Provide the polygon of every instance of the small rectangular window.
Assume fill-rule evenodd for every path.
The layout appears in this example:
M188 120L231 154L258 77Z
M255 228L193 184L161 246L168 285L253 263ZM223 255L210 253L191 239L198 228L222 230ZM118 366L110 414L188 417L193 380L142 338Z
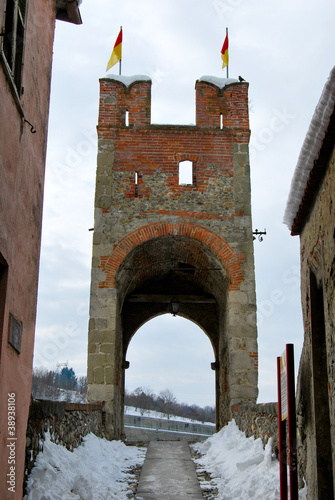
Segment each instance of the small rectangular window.
M193 162L188 160L184 160L184 161L179 162L179 185L192 185L193 183Z
M22 324L15 316L10 313L9 337L9 342L19 354L21 351L21 347L22 331L23 329Z
M128 128L129 124L129 112L130 111L126 110L125 115L125 124Z
M220 115L220 129L223 129L223 116L221 112Z

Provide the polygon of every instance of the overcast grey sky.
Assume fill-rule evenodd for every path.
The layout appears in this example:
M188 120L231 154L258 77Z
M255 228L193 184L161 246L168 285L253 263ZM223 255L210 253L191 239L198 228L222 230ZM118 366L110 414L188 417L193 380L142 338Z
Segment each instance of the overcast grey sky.
M121 25L123 29L122 75L146 74L152 78L152 122L188 124L195 121L194 83L202 75L227 76L222 70L220 53L227 26L229 30L229 77L236 78L241 74L249 83L251 140L250 145L253 227L268 232L263 242L254 241L258 316L259 362L259 402L276 400L276 357L284 351L286 343L295 343L297 369L303 337L300 302L299 263L299 239L291 236L282 219L295 165L314 110L334 62L335 32L334 28L335 6L333 0L281 0L222 0L206 1L182 0L140 1L84 0L81 6L83 26L76 26L60 22L56 23L45 191L43 228L35 353L35 366L56 367L56 363L68 361L78 375L86 374L86 357L92 235L94 193L96 162L96 129L98 113L99 78L105 76L105 69ZM209 367L214 358L210 342L200 329L186 320L165 316L147 323L133 338L127 357L131 364L126 381L129 390L143 384L157 393L168 386L180 401L205 405L214 405L214 374ZM118 74L117 65L108 72Z

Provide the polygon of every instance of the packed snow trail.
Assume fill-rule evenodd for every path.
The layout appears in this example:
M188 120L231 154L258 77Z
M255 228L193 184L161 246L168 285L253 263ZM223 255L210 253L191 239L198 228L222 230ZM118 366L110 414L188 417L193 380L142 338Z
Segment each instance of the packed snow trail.
M203 500L199 482L196 475L194 464L192 460L188 443L185 441L151 441L149 445L145 461L143 465L136 496L136 500L185 500L189 499L194 500Z

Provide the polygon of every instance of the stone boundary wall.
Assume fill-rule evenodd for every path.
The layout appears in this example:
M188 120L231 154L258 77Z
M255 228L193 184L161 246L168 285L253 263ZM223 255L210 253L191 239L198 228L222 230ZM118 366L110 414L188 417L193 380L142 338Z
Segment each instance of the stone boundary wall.
M175 416L171 419L156 418L152 417L125 414L124 419L124 423L125 427L137 427L162 431L164 430L173 432L197 434L209 436L214 434L216 431L215 424L209 424L192 421L177 420Z
M171 431L160 429L137 427L133 427L126 425L125 426L126 443L133 444L154 441L177 441L198 442L203 441L211 436L197 434L193 434L189 432Z
M43 443L45 439L45 433L50 432L51 440L56 443L65 446L67 449L72 450L80 445L83 437L91 432L100 437L104 437L104 414L102 404L82 404L50 401L46 400L31 400L26 436L25 480L25 482L35 462L37 454L43 449Z
M237 404L231 407L232 419L234 419L240 430L246 434L246 437L254 436L256 438L261 438L264 446L265 446L270 438L273 438L272 451L278 458L278 407L277 403L265 403L263 404Z

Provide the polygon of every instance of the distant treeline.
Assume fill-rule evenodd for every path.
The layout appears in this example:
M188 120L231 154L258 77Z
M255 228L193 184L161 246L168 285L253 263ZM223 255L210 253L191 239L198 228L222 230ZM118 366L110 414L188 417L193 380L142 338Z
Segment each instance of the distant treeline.
M125 391L125 405L135 407L143 415L149 411L154 411L161 412L168 418L174 415L204 422L215 422L215 407L206 406L202 408L195 404L191 405L183 403L179 403L170 389L166 389L162 391L156 396L150 388L144 387L138 387L133 392ZM64 400L64 395L61 390L77 391L85 401L87 394L87 380L86 376L77 377L72 367L63 366L61 370L48 370L45 368L37 368L33 370L32 387L32 396L36 399L49 399L56 400L60 399Z
M142 415L151 410L163 413L169 419L172 415L197 420L203 422L211 422L215 423L215 407L205 406L207 407L202 408L196 405L190 405L178 402L172 392L168 389L163 390L156 396L150 388L144 387L138 387L132 392L125 391L125 405L134 407L139 410Z
M59 370L54 371L43 368L36 368L33 370L32 385L32 397L38 399L58 399L62 389L67 390L76 391L86 398L87 394L87 377L83 376L77 377L73 369L66 366Z

